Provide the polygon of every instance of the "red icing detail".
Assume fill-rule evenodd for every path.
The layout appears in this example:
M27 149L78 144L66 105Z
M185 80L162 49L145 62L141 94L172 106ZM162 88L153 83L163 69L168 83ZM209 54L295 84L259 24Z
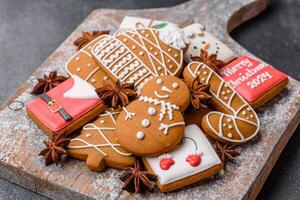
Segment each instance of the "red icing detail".
M72 116L73 120L68 122L65 121L58 112L52 113L49 109L46 102L40 98L36 98L34 101L27 105L27 109L31 111L42 123L48 127L51 131L56 132L64 128L83 115L94 108L98 105L101 104L101 100L97 99L79 99L63 98L63 94L70 89L71 89L74 84L74 79L70 78L65 81L49 91L46 94L56 101L60 105L64 108L66 112Z
M160 168L163 170L168 170L171 166L175 164L174 160L172 158L166 157L167 158L162 158L160 161Z
M186 162L190 162L188 163L193 167L197 167L201 162L201 156L198 154L193 154L195 155L190 155L186 158Z
M259 98L267 92L278 84L287 79L287 75L279 71L272 67L261 62L246 56L238 58L221 69L221 74L222 78L235 88L238 93L249 102L253 102Z

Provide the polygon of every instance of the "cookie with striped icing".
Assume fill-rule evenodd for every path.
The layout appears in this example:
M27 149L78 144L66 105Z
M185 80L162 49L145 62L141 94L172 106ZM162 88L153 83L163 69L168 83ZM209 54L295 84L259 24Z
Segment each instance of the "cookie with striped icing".
M212 105L216 108L216 111L208 112L203 118L201 124L204 131L215 139L225 143L244 143L253 138L258 133L260 126L259 118L253 108L228 84L218 74L205 64L198 62L190 62L185 68L183 74L184 78L192 80L197 77L198 77L203 84L210 84L210 92Z

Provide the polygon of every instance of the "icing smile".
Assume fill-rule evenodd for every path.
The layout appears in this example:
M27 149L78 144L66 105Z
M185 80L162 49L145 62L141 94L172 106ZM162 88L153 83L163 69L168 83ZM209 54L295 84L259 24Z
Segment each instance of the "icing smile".
M167 95L160 95L155 89L154 94L155 96L159 98L164 99L169 98L169 95L165 94Z

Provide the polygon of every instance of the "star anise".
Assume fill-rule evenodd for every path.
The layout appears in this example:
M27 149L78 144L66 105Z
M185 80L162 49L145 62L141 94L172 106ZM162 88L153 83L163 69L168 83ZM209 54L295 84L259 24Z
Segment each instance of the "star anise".
M101 30L103 31L93 31L92 33L88 32L83 32L81 37L78 38L72 43L78 47L78 51L79 50L85 46L94 39L99 36L105 34L109 34L110 31L106 30Z
M104 82L104 83L103 87L101 87L95 90L98 95L103 102L108 106L114 108L112 109L117 109L120 104L123 107L129 104L129 101L133 99L137 96L137 94L134 89L134 85L132 84L127 83L123 84L118 80L115 84L111 84L110 82Z
M191 56L191 59L194 61L202 62L204 63L210 67L219 74L220 74L220 68L221 68L226 65L226 63L222 61L217 59L217 55L215 54L213 54L209 55L207 51L203 49L202 48L199 56Z
M44 78L37 78L38 82L33 89L31 93L32 94L40 94L45 93L49 90L55 87L66 80L68 78L63 76L58 76L56 71L51 71L48 76L44 74L43 77Z
M61 159L61 155L67 153L66 148L70 142L70 139L65 137L64 134L55 134L50 142L50 140L43 141L43 142L46 146L46 148L39 153L40 156L44 156L45 158L45 165L47 166L53 163L57 163L55 164L57 165Z
M216 141L214 145L215 148L217 153L224 165L225 167L227 161L232 162L235 158L237 156L241 154L235 149L236 147L236 145L230 144L222 144L217 141Z
M140 164L138 160L136 160L134 167L130 167L124 170L126 171L120 176L120 180L124 182L122 189L127 191L130 192L142 192L146 190L151 191L153 191L154 187L152 182L156 181L157 180L157 176L151 173L146 171L142 171L141 168Z
M208 93L209 93L209 91L210 85L202 84L200 81L199 77L197 76L196 78L191 81L186 79L184 80L188 86L190 91L191 96L190 101L191 105L196 109L200 109L202 107L208 107L205 105L211 97Z

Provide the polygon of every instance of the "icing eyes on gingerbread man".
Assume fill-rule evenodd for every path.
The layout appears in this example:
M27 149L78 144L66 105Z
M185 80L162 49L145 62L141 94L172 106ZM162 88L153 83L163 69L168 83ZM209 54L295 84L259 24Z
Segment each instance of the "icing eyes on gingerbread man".
M184 131L184 120L181 112L187 108L190 96L188 86L183 81L176 77L170 76L160 76L152 79L147 83L145 85L141 91L141 95L138 100L134 101L124 108L117 119L116 126L116 133L118 140L123 147L134 154L141 156L152 156L162 154L175 147L179 143Z

